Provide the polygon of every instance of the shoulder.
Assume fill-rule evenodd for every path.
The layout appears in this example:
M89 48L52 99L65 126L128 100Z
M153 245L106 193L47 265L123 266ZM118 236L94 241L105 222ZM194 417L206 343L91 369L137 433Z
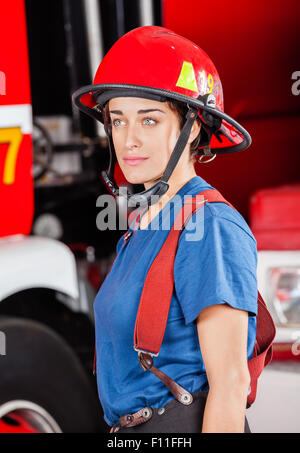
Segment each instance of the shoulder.
M243 216L235 209L223 202L206 202L203 207L193 214L187 223L182 233L181 232L180 242L186 241L188 236L192 242L198 242L201 240L207 240L211 239L215 236L220 240L233 240L242 239L250 244L253 248L257 249L257 242L249 226ZM195 240L192 239L192 233L195 233Z
M245 310L252 314L256 314L257 310L257 250L256 241L245 219L235 210L227 204L214 202L205 204L203 208L193 214L180 236L174 267L175 288L186 317L186 322L190 322L197 317L201 310L207 306L226 302L233 307ZM187 228L190 222L191 229Z
M207 218L211 217L213 223L214 222L222 223L230 228L237 229L237 228L241 230L256 244L256 240L248 224L242 215L235 209L225 203L214 202L212 203L206 203L205 208L206 208Z

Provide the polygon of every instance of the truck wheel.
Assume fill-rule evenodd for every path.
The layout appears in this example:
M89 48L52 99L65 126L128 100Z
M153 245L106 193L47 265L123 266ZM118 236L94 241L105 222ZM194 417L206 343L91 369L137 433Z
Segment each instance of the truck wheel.
M61 432L70 433L105 432L107 429L102 417L102 412L97 393L75 353L58 334L43 324L31 320L6 317L0 317L0 339L1 343L0 368L0 412L1 422L0 429L6 423L25 426L30 430L40 432Z

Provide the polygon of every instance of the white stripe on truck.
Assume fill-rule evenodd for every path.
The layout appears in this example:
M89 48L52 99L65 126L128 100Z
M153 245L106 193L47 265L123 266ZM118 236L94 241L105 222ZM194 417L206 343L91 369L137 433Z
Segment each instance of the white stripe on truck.
M33 127L32 122L32 106L29 104L25 104L21 105L0 105L0 128L20 127L23 134L32 134Z

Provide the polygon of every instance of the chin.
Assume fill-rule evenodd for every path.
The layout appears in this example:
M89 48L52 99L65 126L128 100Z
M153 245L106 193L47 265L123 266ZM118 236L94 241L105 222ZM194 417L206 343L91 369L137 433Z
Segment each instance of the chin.
M149 172L144 172L144 173L137 169L133 169L128 171L128 168L123 168L122 170L125 177L127 181L131 184L150 184L151 186L160 179L161 175L161 173L157 174L149 174Z
M135 169L127 169L129 168L123 169L121 167L124 176L129 183L132 184L143 184L145 180L145 176L142 173L142 172Z
M124 175L127 181L131 184L144 184L145 180L145 178L140 175L138 175L126 174L124 171Z

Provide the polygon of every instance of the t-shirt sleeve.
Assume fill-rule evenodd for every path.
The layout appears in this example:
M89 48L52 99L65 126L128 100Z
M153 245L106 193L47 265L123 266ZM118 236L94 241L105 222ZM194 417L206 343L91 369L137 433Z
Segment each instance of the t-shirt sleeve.
M202 221L204 230L193 238L192 229L184 229L180 236L174 266L175 291L184 315L186 324L194 321L203 309L211 305L226 303L235 308L247 311L251 317L257 315L257 248L256 241L250 230L248 231L232 220L216 215L211 215L203 221L196 219L201 210L194 214L188 223L192 222L196 229L197 222Z

